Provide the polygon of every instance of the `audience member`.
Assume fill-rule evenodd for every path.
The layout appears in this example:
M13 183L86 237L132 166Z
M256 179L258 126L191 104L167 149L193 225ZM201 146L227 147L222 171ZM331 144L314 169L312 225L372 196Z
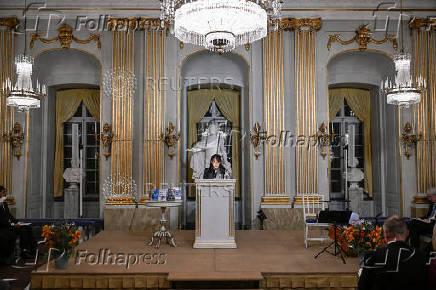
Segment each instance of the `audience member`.
M426 264L427 260L424 254L417 249L410 246L406 241L409 233L405 221L397 216L392 216L385 221L383 228L384 235L387 241L387 246L376 249L365 256L362 272L358 285L359 290L391 290L404 289L427 289L427 281Z
M427 192L427 197L431 202L427 215L424 217L413 219L409 222L410 239L410 243L414 248L419 248L419 241L420 243L419 236L422 234L432 234L435 225L436 213L436 188L430 188Z
M6 188L0 185L0 236L5 240L3 241L5 248L2 252L3 257L8 257L14 249L15 243L17 236L20 238L20 246L22 253L22 258L33 258L36 250L36 242L33 236L32 229L30 225L26 225L20 224L10 212L8 205L5 201L6 197Z

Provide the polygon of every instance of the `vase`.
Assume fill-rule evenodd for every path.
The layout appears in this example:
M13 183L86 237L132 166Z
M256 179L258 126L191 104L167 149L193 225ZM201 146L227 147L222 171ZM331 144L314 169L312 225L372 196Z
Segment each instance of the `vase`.
M58 257L54 259L55 261L55 268L58 269L66 269L68 266L69 257L64 253Z

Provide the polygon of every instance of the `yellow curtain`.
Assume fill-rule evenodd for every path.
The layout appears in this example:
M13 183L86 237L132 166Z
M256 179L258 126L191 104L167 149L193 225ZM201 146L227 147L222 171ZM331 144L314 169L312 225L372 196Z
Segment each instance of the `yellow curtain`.
M56 147L55 156L54 179L54 197L61 197L63 194L63 182L64 162L64 158L63 154L64 150L63 145L63 123L69 120L74 115L82 101L84 102L92 116L99 121L100 111L100 91L96 89L71 89L67 90L57 91L56 96Z
M240 170L239 166L240 148L240 137L238 131L240 128L240 95L239 91L231 90L214 90L213 93L215 101L218 107L225 118L232 122L232 128L235 130L232 130L232 170L233 178L236 179L235 196L238 197L240 196Z
M365 89L345 88L329 89L329 112L330 120L333 120L340 107L338 109L338 103L342 104L342 100L345 99L352 110L355 113L356 117L364 123L364 155L365 187L365 191L371 197L373 193L372 184L372 160L371 145L370 104L370 91Z
M188 146L191 147L197 142L196 125L202 119L209 109L214 98L217 105L225 118L232 122L234 128L238 129L240 127L239 104L240 96L238 91L232 90L206 89L199 89L201 90L190 91L187 93L189 110L188 117L189 134L188 139ZM233 132L232 141L232 168L233 178L237 179L235 194L238 198L240 194L239 186L240 178L239 160L240 152L239 136ZM192 183L192 169L188 166L188 180ZM188 164L190 164L191 155L188 153ZM190 197L194 196L194 192L189 192Z

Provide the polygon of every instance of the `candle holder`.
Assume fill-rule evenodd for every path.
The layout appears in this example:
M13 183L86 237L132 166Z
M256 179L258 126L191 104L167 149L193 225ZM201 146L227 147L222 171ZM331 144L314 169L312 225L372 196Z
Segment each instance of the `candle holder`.
M411 123L407 122L404 127L403 131L400 137L401 145L402 143L405 152L404 153L404 154L408 160L409 159L411 155L411 151L416 147L416 143L421 140L422 136L422 134L418 134L418 135L412 133L412 128Z
M172 122L169 122L166 130L166 134L162 133L161 133L160 137L160 141L164 142L166 145L168 149L168 156L169 156L171 160L175 154L174 150L175 144L179 141L180 137L180 131L179 133L175 132L175 128Z
M22 129L20 123L16 122L13 127L13 128L9 133L5 133L3 136L4 140L11 143L13 154L19 160L22 154L21 152L21 148L24 142L24 138L25 134L22 131Z
M253 131L250 131L250 135L249 139L254 148L254 154L256 159L256 161L261 154L261 150L260 152L259 148L261 144L261 143L267 139L266 134L267 136L267 132L265 131L261 131L261 127L259 123L257 122L254 124Z
M316 134L318 145L321 148L321 152L320 153L324 160L327 154L327 150L326 149L330 147L331 143L331 138L334 138L334 132L333 134L329 134L327 130L327 127L324 122L323 122L319 128L317 133Z
M113 141L113 135L111 127L108 123L105 123L103 127L103 131L99 134L97 134L95 131L95 137L97 142L99 136L98 135L100 135L100 138L102 142L103 148L103 155L105 156L106 160L111 156L111 145Z

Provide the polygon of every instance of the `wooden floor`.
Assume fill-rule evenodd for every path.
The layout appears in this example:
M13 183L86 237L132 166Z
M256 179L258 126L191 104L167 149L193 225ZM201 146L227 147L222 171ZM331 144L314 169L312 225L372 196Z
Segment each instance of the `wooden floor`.
M343 264L339 258L325 253L315 260L314 255L322 249L322 245L314 243L309 249L304 248L303 231L278 230L274 231L236 231L237 249L193 249L194 231L174 231L177 247L173 248L163 242L159 250L145 244L151 237L151 232L137 232L103 231L78 247L75 256L70 259L68 268L64 270L56 270L52 264L46 273L44 265L32 273L32 289L47 288L171 288L189 283L210 281L211 282L258 282L246 285L257 285L261 288L298 288L315 289L319 288L336 289L354 289L356 285L358 266L357 258L346 258L347 264ZM109 258L109 253L119 254L118 260ZM131 261L126 265L126 260Z

